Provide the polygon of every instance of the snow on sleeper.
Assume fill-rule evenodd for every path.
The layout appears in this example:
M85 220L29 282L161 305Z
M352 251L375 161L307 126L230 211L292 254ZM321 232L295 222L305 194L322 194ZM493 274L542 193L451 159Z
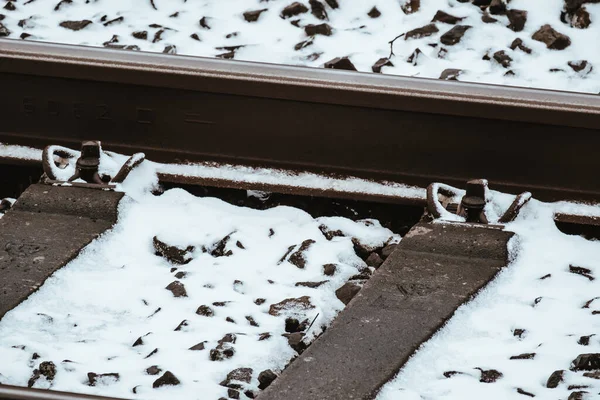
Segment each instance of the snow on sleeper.
M313 218L302 210L282 206L262 211L231 205L215 198L197 198L180 189L172 189L159 196L139 192L121 202L118 222L114 228L88 246L79 257L50 277L37 293L6 315L0 322L0 383L129 398L195 399L253 398L273 380L333 319L381 262L399 237L373 220L354 221L338 217Z
M513 259L507 268L471 302L459 308L450 321L416 352L395 378L382 388L376 400L460 400L464 399L519 400L530 398L543 399L585 400L598 399L600 394L600 286L598 279L600 272L600 242L561 233L552 220L556 205L531 200L521 211L519 218L506 227L516 234L508 245ZM573 211L577 212L577 204L571 204Z

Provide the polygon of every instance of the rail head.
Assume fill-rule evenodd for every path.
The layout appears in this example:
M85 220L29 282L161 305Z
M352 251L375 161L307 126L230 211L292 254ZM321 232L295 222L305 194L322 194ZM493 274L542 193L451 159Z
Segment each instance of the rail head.
M0 73L16 73L42 76L139 84L232 94L370 107L393 110L398 109L432 113L471 116L500 119L511 119L528 122L556 124L596 128L600 119L600 98L596 95L493 85L334 70L185 56L129 51L92 47L1 39L0 44ZM564 115L571 116L565 121Z
M90 395L67 392L46 390L21 387L0 384L0 400L122 400L117 398Z

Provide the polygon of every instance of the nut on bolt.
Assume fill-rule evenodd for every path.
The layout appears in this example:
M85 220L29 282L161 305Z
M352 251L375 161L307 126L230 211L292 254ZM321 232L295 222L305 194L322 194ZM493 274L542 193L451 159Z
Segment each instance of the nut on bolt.
M486 193L488 186L487 180L483 179L478 179L474 180L471 180L467 182L466 192L462 199L458 210L458 214L464 216L467 222L482 223L487 224L488 221L484 211L486 203Z
M83 141L81 147L81 155L76 162L76 172L68 181L73 181L79 178L83 179L85 182L89 183L104 184L99 175L98 170L100 163L101 144L100 141Z

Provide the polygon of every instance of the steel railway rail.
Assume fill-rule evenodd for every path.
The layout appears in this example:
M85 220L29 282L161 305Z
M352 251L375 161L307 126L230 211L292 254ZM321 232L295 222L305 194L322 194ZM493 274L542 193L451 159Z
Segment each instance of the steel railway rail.
M590 95L380 75L146 53L9 40L0 43L0 84L5 95L0 98L0 142L36 146L56 143L77 148L82 139L96 138L113 150L126 153L142 151L151 159L164 162L210 161L356 176L379 180L386 179L423 187L435 180L459 186L474 176L485 176L496 189L516 192L526 189L545 200L568 199L599 200L600 182L593 177L598 165L595 150L600 144L600 98Z

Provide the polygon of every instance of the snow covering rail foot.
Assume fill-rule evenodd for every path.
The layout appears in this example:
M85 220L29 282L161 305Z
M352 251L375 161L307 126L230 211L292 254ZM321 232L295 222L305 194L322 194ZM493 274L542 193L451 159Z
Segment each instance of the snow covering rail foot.
M0 318L38 289L49 276L76 256L80 250L100 234L111 227L117 220L117 206L124 194L118 192L69 187L64 187L36 184L30 186L20 197L15 204L0 220Z
M334 399L372 399L380 387L390 379L408 359L412 353L450 318L456 309L486 285L508 261L507 243L513 234L493 225L454 223L419 223L407 234L397 248L323 335L295 360L267 390L260 395L261 400L292 398L299 400Z

